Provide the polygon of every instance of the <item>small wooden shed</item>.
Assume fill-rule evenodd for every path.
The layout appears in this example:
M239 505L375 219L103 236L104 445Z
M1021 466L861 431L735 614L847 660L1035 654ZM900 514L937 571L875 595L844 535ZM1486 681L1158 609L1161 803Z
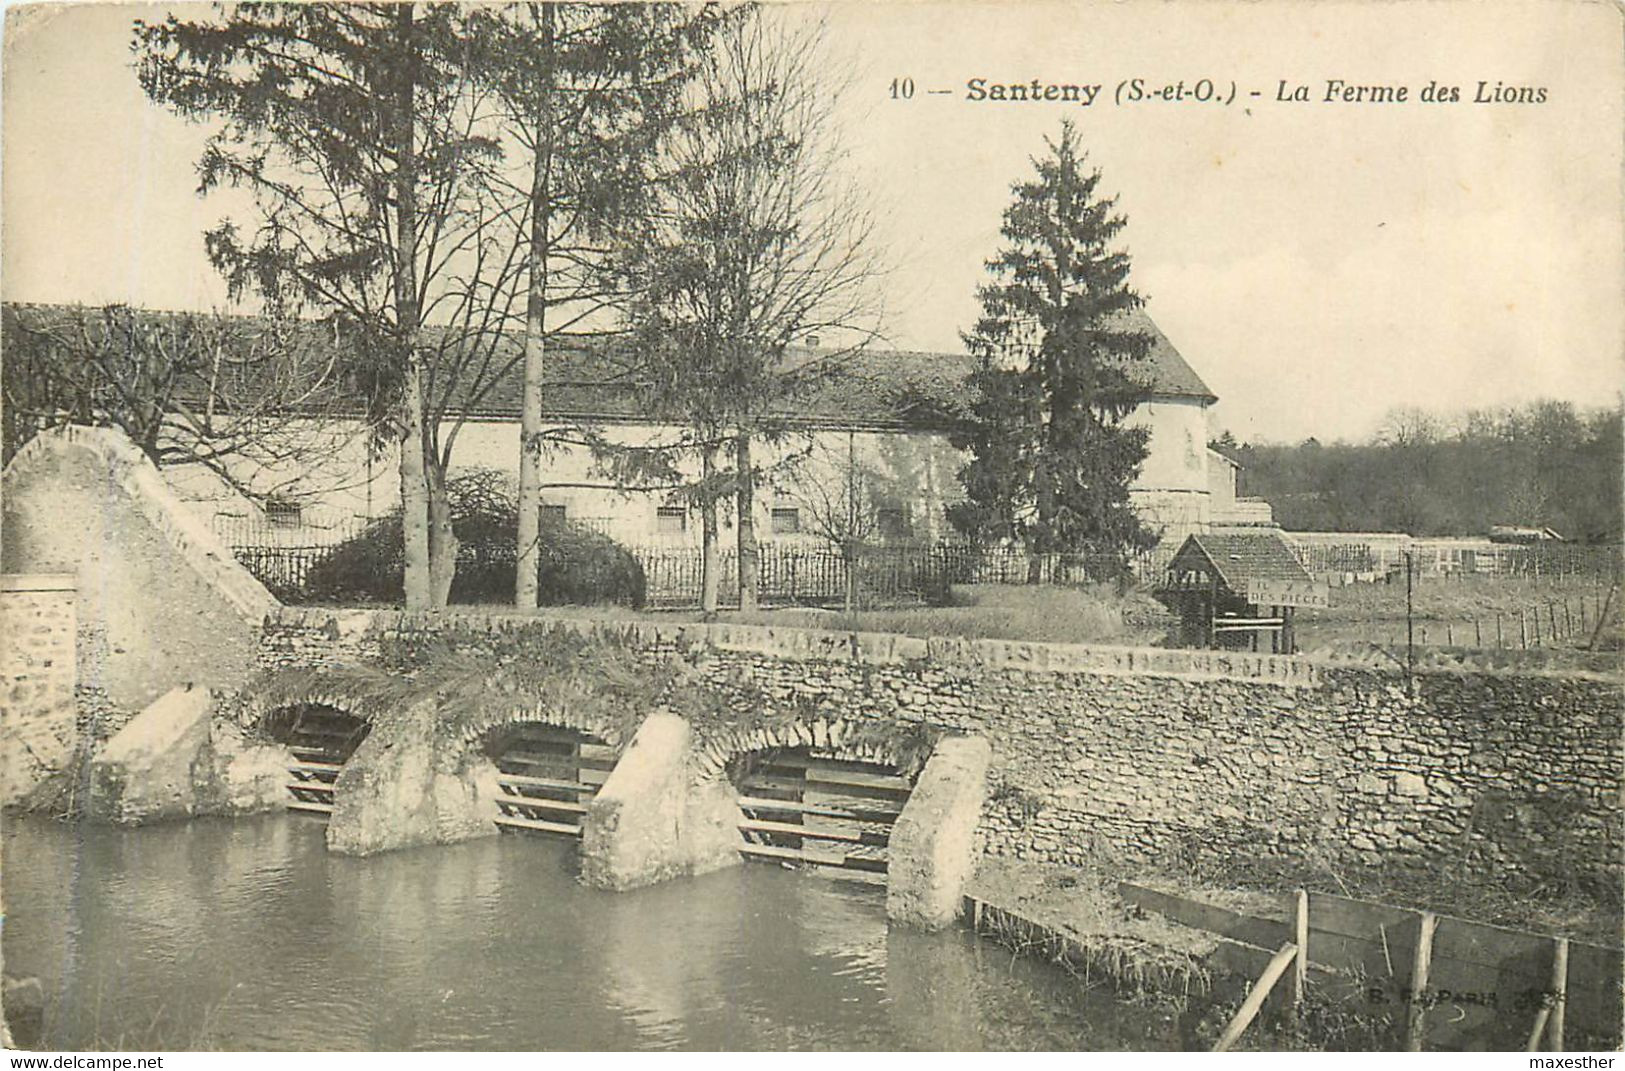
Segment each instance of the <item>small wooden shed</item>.
M1237 649L1283 654L1294 652L1293 612L1299 606L1326 607L1329 603L1328 589L1308 572L1276 529L1191 535L1171 559L1157 596L1180 616L1180 646Z

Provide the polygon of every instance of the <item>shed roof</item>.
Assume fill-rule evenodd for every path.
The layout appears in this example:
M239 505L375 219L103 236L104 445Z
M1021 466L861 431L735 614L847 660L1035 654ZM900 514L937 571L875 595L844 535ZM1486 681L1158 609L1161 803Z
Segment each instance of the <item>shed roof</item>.
M1271 530L1245 533L1204 533L1190 535L1170 562L1169 569L1175 571L1193 555L1204 559L1227 588L1239 594L1246 593L1250 580L1283 580L1313 582L1312 576L1294 554L1279 532Z

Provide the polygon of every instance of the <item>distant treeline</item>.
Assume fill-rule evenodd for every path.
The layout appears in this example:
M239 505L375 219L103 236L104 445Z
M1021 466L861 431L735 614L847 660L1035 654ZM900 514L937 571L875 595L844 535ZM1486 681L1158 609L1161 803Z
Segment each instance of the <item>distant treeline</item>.
M1312 438L1296 445L1238 444L1227 431L1213 446L1242 464L1240 493L1270 501L1278 521L1288 530L1397 531L1422 536L1486 534L1493 524L1545 526L1574 542L1620 541L1622 524L1622 408L1580 409L1566 402L1541 401L1519 407L1442 416L1415 409L1393 410L1371 442L1323 444Z

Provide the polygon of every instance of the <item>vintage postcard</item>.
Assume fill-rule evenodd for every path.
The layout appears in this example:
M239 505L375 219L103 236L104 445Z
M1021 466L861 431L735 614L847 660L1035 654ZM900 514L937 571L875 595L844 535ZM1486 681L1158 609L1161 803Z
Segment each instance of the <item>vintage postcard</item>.
M163 1068L221 1052L713 1051L1514 1052L1519 1067L1609 1066L1622 1042L1622 415L1625 411L1625 20L1614 2L1334 2L315 3L29 3L6 7L0 99L0 416L0 885L5 1043L14 1066Z

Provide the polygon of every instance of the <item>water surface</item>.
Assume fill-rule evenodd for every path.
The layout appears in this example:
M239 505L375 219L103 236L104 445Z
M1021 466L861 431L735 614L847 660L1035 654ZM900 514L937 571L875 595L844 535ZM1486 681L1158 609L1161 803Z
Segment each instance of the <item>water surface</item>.
M4 824L5 973L40 977L48 997L43 1047L63 1049L1078 1049L1171 1047L1158 1015L960 930L931 936L886 926L882 888L763 865L750 865L621 895L587 889L576 882L574 843L512 835L357 859L327 853L320 819L275 815L240 821L202 820L128 830L18 818Z

